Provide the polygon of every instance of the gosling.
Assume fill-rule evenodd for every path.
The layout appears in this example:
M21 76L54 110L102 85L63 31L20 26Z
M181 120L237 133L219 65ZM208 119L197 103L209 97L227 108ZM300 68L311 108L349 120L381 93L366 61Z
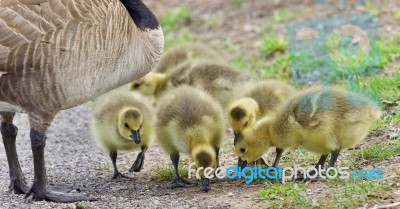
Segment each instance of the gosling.
M287 101L274 116L267 116L257 121L254 127L246 129L243 132L235 147L236 154L245 161L253 161L259 158L267 151L269 147L276 147L282 150L289 147L294 147L299 145L313 152L322 154L315 168L323 168L325 162L329 154L332 154L328 165L333 168L341 150L354 146L365 138L371 125L381 116L381 112L375 102L361 95L351 92L347 92L338 88L323 88L319 87L303 91L297 94ZM280 156L277 155L275 160L278 164Z
M291 86L282 82L274 80L267 80L263 81L260 81L252 85L244 91L232 102L228 105L227 112L228 120L234 133L234 144L235 146L241 133L245 128L252 127L259 118L269 115L274 114L286 99L295 93L296 89ZM239 158L238 161L238 165L243 168L248 163ZM277 157L282 155L283 149L276 148ZM266 164L266 162L260 157L261 163ZM277 166L276 160L272 166Z
M234 101L229 104L227 109L228 115L228 120L234 132L234 144L235 144L242 130L248 127L252 127L254 125L255 121L262 117L267 115L274 114L277 110L282 104L288 98L296 92L295 88L289 85L279 81L271 80L267 80L263 81L260 81L252 85L237 97Z
M143 167L146 152L152 141L152 132L154 117L152 107L146 102L146 98L128 91L115 91L104 95L97 100L95 105L90 123L90 130L93 138L102 149L109 153L114 169L114 175L112 179L118 181L128 177L124 176L118 171L116 163L118 151L132 151L140 148L141 150L129 171L132 172L139 172Z
M167 90L172 86L169 82L170 78L170 74L181 64L187 62L200 59L205 60L211 60L223 62L224 59L217 53L211 49L204 45L199 43L187 43L175 47L166 52L161 58L160 61L154 70L143 77L130 83L128 87L131 91L135 91L139 92L144 95L152 97L152 102L155 103L157 98L158 98Z
M169 74L174 68L183 63L189 60L199 60L197 59L219 61L223 62L224 60L223 56L222 56L214 50L203 44L191 42L174 47L169 50L161 57L160 61L154 70L154 72Z
M227 64L219 62L204 60L197 60L192 62L187 62L179 66L171 75L171 83L176 87L182 85L190 85L205 90L224 107L231 101L237 89L241 89L245 88L244 86L248 85L257 80L247 72L239 70Z
M224 134L225 124L222 109L208 94L196 88L186 86L182 86L172 90L162 97L157 106L157 118L155 127L156 133L156 137L163 148L169 155L175 170L175 178L170 187L190 187L196 185L181 178L178 172L178 166L180 153L185 153L190 154L197 167L203 167L204 168L211 167L215 169L219 166L219 149L221 145ZM200 172L201 180L201 189L206 192L210 190L210 180L204 176L204 172Z

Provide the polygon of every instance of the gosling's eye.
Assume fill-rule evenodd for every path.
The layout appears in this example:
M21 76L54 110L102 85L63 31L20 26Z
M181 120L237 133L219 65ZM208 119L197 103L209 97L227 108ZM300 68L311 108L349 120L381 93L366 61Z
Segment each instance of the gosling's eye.
M245 127L245 129L248 125L248 122L247 122L245 123L244 123L243 127Z
M240 148L240 150L243 154L244 152L245 154L246 148Z
M130 128L128 124L126 123L124 123L125 128L129 128L128 129Z
M139 83L135 83L133 86L133 88L139 88L140 84Z

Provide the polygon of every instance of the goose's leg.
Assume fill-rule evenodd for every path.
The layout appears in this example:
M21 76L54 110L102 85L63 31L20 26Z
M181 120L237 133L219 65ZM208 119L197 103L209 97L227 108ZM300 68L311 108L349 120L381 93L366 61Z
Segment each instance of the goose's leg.
M66 193L58 191L52 190L49 188L47 188L47 179L46 172L44 155L44 151L46 140L46 136L44 133L46 132L48 125L45 129L41 129L45 131L40 132L33 128L31 128L30 136L31 138L31 144L33 156L34 164L34 180L33 184L24 197L26 198L33 194L33 200L38 201L47 200L57 202L66 202L89 201L93 201L97 199L91 198L83 194L77 193Z
M130 169L128 170L131 172L141 172L139 171L143 168L145 157L145 152L146 152L148 148L147 146L143 146L142 148L141 146L141 151L138 155L134 163Z
M29 189L27 185L19 163L18 156L16 150L16 137L18 132L18 128L12 124L13 118L15 114L13 113L0 113L1 117L5 121L2 121L0 127L6 154L9 167L10 183L9 188L13 190L15 194L22 194L26 193Z
M170 158L174 167L175 174L175 178L173 182L172 182L170 186L171 188L182 187L192 187L198 184L194 183L192 183L185 180L181 178L178 171L179 157L179 153L172 153L171 155L170 153Z
M118 171L116 162L117 158L117 151L111 151L109 154L110 157L113 165L114 170L114 174L112 180L115 181L121 181L125 179L130 179L130 178L122 174Z

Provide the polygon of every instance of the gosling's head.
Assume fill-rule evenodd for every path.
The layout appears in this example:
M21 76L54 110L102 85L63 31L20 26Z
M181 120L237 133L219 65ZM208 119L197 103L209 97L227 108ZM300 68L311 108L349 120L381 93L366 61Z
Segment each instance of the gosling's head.
M209 167L213 168L214 172L217 169L216 152L214 148L210 146L203 146L194 149L191 154L192 158L195 163L197 168L203 167L203 169L199 171L199 175L201 176L201 189L207 193L210 189L210 179L206 178L204 173L206 172L203 170ZM213 175L213 173L210 174Z
M134 81L129 84L129 89L132 91L137 91L143 95L150 96L154 94L157 90L158 86L164 81L166 77L164 74L151 72L139 79Z
M256 132L254 128L247 128L249 129L244 130L240 136L236 144L235 145L235 152L238 157L242 160L243 160L247 162L252 162L257 160L261 158L262 156L270 146L268 142L269 142L268 133L263 133L264 137L261 137L254 133ZM262 131L268 131L268 129L264 130Z
M254 99L248 98L242 98L231 103L228 107L228 119L231 125L234 132L234 144L236 144L242 131L247 128L253 126L256 120L256 116L258 111L259 111L259 107L257 103Z
M142 127L143 121L143 115L141 111L139 109L135 108L125 108L119 113L118 118L118 128L120 135L124 138L128 140L132 140L137 144L141 143L140 131Z

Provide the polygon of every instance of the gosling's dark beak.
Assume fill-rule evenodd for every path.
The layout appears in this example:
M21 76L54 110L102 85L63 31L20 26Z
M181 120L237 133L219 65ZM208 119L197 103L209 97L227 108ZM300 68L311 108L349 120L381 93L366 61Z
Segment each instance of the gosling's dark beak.
M139 144L141 141L140 135L140 131L138 130L134 131L132 131L131 139L137 144Z
M236 145L238 138L239 140L240 133L238 132L234 132L234 145Z
M242 170L245 166L246 168L247 162L248 161L243 160L239 157L238 160L238 167L242 168Z
M202 177L201 178L201 187L202 191L207 192L210 190L210 179Z

